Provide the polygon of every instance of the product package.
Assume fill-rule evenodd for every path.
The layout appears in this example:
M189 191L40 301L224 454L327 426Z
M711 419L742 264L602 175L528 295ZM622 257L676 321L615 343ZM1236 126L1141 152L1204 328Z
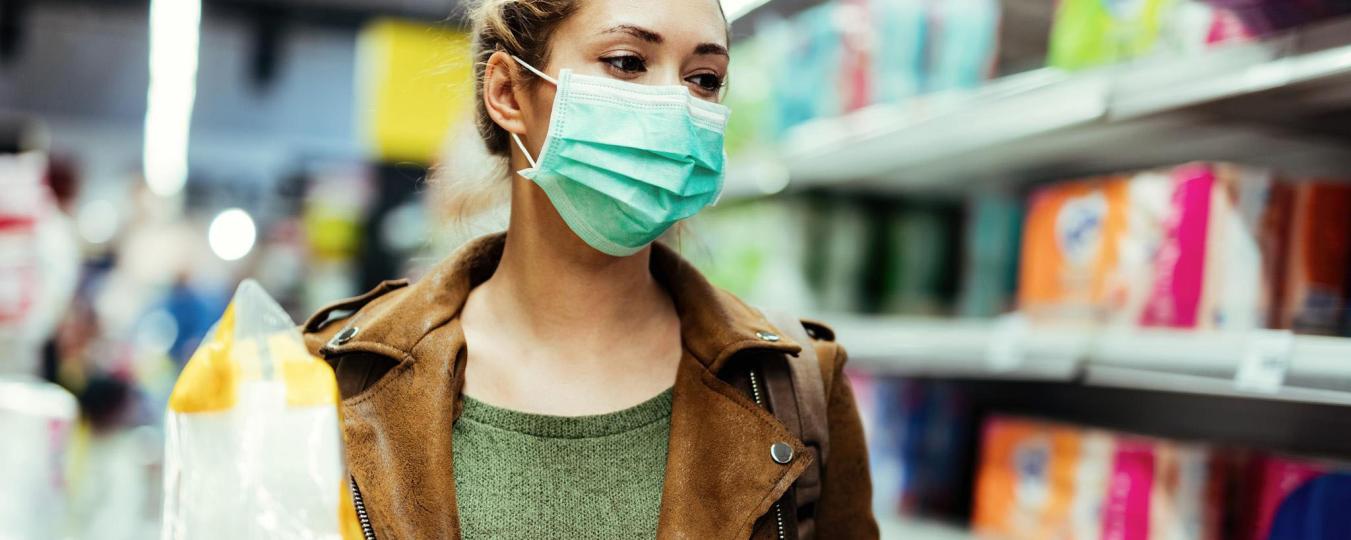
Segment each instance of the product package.
M1181 539L1216 540L1220 538L1225 470L1217 453L1206 447L1009 417L994 417L985 426L977 481L973 528L980 534L1013 539L1110 539L1114 540Z
M1217 163L1192 163L1175 167L1046 187L1032 196L1025 223L1019 297L1021 307L1036 319L1088 320L1120 327L1153 327L1246 330L1263 327L1275 295L1277 273L1269 261L1277 260L1280 247L1264 240L1282 213L1269 173L1262 170Z
M261 539L352 539L361 537L342 459L338 388L333 372L325 362L309 354L296 327L282 309L254 281L243 282L216 327L189 360L171 394L166 421L165 488L162 539L256 538Z
M929 35L931 39L930 66L925 89L931 92L976 88L985 82L993 71L997 59L1000 16L1000 2L996 0L945 0L931 3L932 31Z
M1250 32L1257 35L1263 35L1295 27L1319 20L1351 12L1351 2L1344 0L1204 0L1208 3L1229 12Z
M1112 298L1114 273L1122 257L1143 258L1144 248L1132 249L1127 239L1132 186L1126 177L1108 177L1048 186L1033 193L1029 201L1023 232L1018 298L1020 308L1033 319L1050 320L1099 320L1120 300Z
M1048 66L1070 69L1078 69L1117 62L1142 56L1152 51L1160 38L1161 28L1174 0L1061 0L1057 5L1050 43Z
M968 485L966 451L972 448L972 435L968 429L971 413L966 396L960 388L949 381L868 376L850 372L850 380L856 391L868 441L870 466L874 492L874 511L878 516L894 515L953 516L960 512L968 497L964 487Z
M980 460L978 465L972 527L977 534L1014 539L1095 539L1102 527L1101 510L1105 503L1113 456L1111 439L1105 433L1081 430L1068 426L997 417L987 421L982 432Z
M70 492L65 468L70 439L77 416L77 400L65 389L37 377L43 342L49 338L68 306L78 281L79 255L75 232L59 209L46 182L47 157L36 153L0 156L0 250L0 525L0 539L39 540L62 537Z
M31 377L17 377L0 374L0 433L4 433L4 443L0 445L0 520L5 526L0 538L19 540L37 540L61 537L60 530L67 506L68 487L64 471L66 455L77 414L76 398L59 386Z
M1276 326L1304 333L1331 335L1351 335L1351 262L1351 184L1302 180L1293 184L1293 197L1285 258L1283 304Z
M1351 514L1346 511L1351 502L1351 468L1337 464L1272 455L1262 455L1249 461L1242 486L1242 493L1246 498L1237 509L1238 520L1236 526L1243 531L1242 540L1320 540L1334 538L1351 538Z
M1017 283L1018 257L1023 211L1020 201L1010 196L999 194L978 195L967 203L962 281L958 311L959 315L966 317L992 317L1003 313L1012 308Z
M872 81L874 86L870 92L876 103L896 103L915 96L922 92L924 83L929 25L925 0L871 0L868 4L868 13L874 24L875 51L871 56Z
M886 221L885 265L878 269L881 273L881 310L888 313L914 315L937 316L950 314L955 300L959 259L956 247L959 243L960 212L957 207L936 203L911 203L890 212Z
M866 303L861 285L868 282L870 243L870 224L874 221L857 199L823 196L810 198L806 232L808 251L807 255L806 274L816 293L818 308L830 312L855 312L863 310Z
M792 27L786 33L789 38L780 51L784 58L795 59L790 63L786 62L775 71L774 90L780 129L785 130L812 119L837 115L842 111L841 84L834 81L840 81L845 55L843 44L843 29L840 24L840 5L832 2L816 6L797 15L788 24ZM802 84L802 81L816 81L812 84Z
M1120 285L1126 290L1146 292L1145 302L1140 308L1138 319L1134 305L1127 304L1124 315L1144 326L1189 328L1198 327L1206 312L1201 301L1205 275L1208 234L1216 180L1214 168L1206 164L1188 164L1164 173L1145 173L1132 181L1133 192L1132 209L1147 212L1135 225L1136 238L1145 238L1144 246L1148 275L1132 272L1135 282Z

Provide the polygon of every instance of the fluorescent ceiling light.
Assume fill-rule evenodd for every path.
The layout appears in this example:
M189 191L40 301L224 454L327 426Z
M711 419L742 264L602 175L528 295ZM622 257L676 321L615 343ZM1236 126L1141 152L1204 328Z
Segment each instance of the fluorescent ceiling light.
M723 7L728 22L732 22L759 7L769 2L769 0L724 0Z
M146 180L153 193L170 197L182 190L188 175L188 143L198 64L201 0L151 0L149 26L149 84L144 136L143 163Z

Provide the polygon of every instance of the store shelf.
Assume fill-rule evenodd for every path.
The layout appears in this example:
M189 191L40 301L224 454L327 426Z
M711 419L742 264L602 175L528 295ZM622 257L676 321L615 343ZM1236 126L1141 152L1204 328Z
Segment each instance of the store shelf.
M995 321L825 315L817 318L830 322L849 352L851 367L883 374L958 378L1078 381L1091 385L1351 406L1351 338L1292 335L1269 331L1247 332L1198 332L1152 329L1097 331L1087 328L1033 326L1014 316Z
M842 315L826 315L818 318L830 323L849 352L851 366L876 372L896 375L994 378L1032 380L1071 380L1076 376L1080 362L1089 344L1088 333L1068 328L1030 331L1016 319L1007 319L1003 322L897 317L865 317Z
M951 525L928 520L891 515L886 516L877 516L880 532L880 538L884 540L973 540L979 537L964 529Z
M1224 47L1187 57L1159 58L1072 74L1048 69L1002 78L977 91L923 97L903 105L878 105L840 117L812 121L793 129L780 153L793 189L843 185L889 191L958 190L968 185L1050 179L1199 160L1238 161L1312 174L1351 168L1351 148L1341 140L1351 133L1321 115L1351 107L1351 22L1324 26L1264 42Z
M1262 340L1270 339L1269 333L1205 333L1154 330L1101 335L1088 357L1085 373L1086 384L1239 397L1256 397L1300 402L1351 405L1351 339L1319 336L1293 336L1277 355L1272 375L1277 378L1268 381L1254 380L1251 363L1262 361L1253 354L1263 348Z

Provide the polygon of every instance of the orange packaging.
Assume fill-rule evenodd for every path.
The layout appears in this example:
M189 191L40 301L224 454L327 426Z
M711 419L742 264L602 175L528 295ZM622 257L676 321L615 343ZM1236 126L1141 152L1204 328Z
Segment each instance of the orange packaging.
M1007 418L996 418L985 424L976 488L973 527L977 534L996 538L1057 540L1097 538L1102 526L1100 515L1112 468L1113 448L1110 436L1100 432L1078 430L1072 427Z
M1026 313L1035 318L1079 320L1096 317L1109 309L1112 302L1112 276L1117 264L1120 241L1127 232L1129 201L1129 180L1125 176L1061 184L1041 189L1031 197L1023 234L1023 254L1020 265L1019 304Z
M982 537L1018 540L1146 540L1150 538L1189 538L1197 540L1216 540L1220 537L1221 513L1225 476L1216 453L1209 447L1011 417L994 417L985 424L976 487L973 529Z

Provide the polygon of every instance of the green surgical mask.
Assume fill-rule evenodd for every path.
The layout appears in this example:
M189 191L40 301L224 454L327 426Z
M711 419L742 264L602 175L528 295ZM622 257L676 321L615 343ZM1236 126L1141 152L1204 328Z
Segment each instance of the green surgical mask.
M595 249L614 256L628 256L642 249L679 221L690 217L715 202L722 190L726 158L722 142L729 111L727 107L693 97L685 86L648 86L601 77L578 75L565 68L556 80L513 56L520 64L557 86L548 132L538 160L532 158L517 135L511 134L532 167L518 172L542 188L571 230Z

